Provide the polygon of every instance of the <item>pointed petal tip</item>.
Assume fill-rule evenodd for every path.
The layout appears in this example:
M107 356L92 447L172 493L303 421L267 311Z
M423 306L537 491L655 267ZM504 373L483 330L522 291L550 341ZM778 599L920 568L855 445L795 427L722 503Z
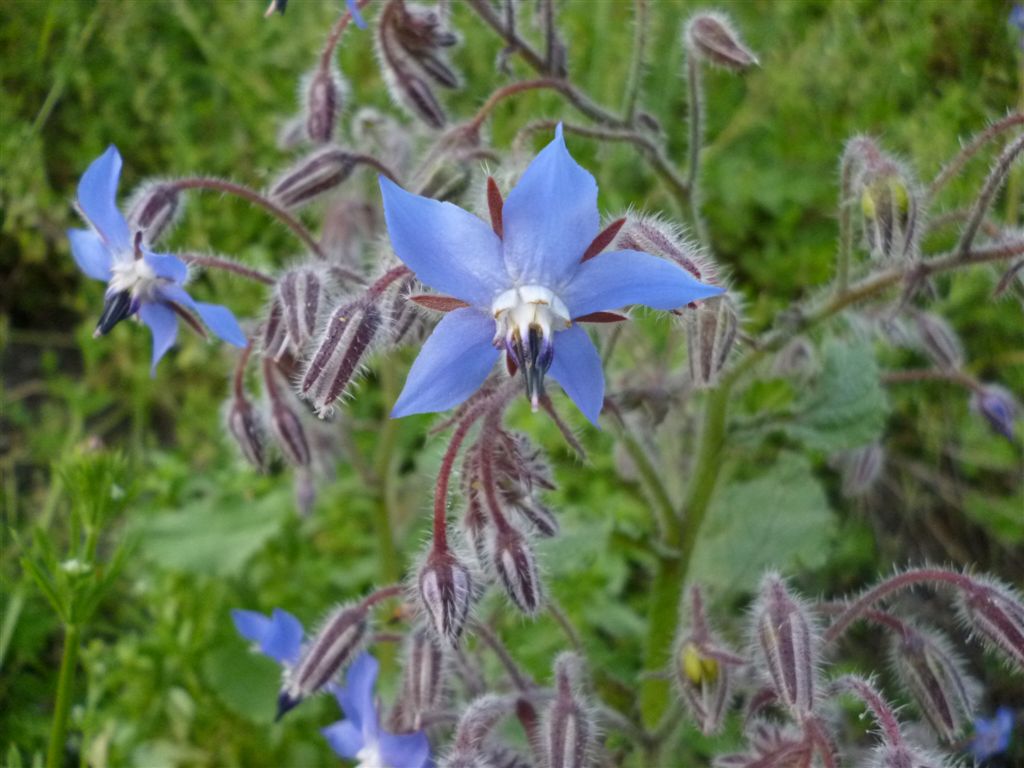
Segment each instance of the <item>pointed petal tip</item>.
M275 723L279 722L286 714L297 706L302 701L302 697L294 698L289 695L286 691L282 691L278 696L277 705L277 709L274 721Z

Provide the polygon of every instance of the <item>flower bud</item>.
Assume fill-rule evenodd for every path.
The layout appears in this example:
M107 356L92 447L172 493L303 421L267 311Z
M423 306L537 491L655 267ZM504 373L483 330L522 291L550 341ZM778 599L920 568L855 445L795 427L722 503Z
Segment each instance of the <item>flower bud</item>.
M989 384L984 384L972 394L971 401L972 409L983 416L988 422L992 430L1011 442L1015 442L1015 417L1019 410L1017 402L1009 391L997 385Z
M768 669L774 689L781 703L788 707L798 720L812 711L815 699L815 683L817 674L818 642L810 614L806 606L791 595L782 579L776 574L770 573L763 578L757 605L754 612L756 635L761 653Z
M523 613L532 616L538 612L543 602L542 587L533 550L521 533L507 523L503 526L497 527L492 538L491 561L509 598Z
M271 301L266 321L263 325L260 342L264 356L276 362L280 361L289 348L288 341L288 335L284 315L279 296L276 291Z
M735 305L727 294L703 300L697 307L688 309L683 316L687 331L688 360L691 380L696 387L703 389L714 385L724 367L735 342L738 328L738 316Z
M408 721L409 730L420 730L422 726L422 716L439 707L444 691L444 655L443 650L430 633L423 627L418 627L410 634L405 647L404 678L402 701L402 714Z
M875 258L886 260L909 258L915 254L920 233L919 192L899 163L875 148L870 139L864 139L867 146L864 163L855 183L855 187L859 192L865 239L869 249Z
M142 232L142 243L148 246L160 240L170 230L180 217L183 207L183 195L174 187L173 183L158 181L142 185L134 195L128 206L127 221L131 232Z
M953 742L973 711L973 696L971 690L971 682L964 671L962 662L955 654L944 637L937 633L925 632L911 628L900 637L894 637L890 655L892 665L902 685L911 694L919 709L929 721L939 736L948 742Z
M919 339L924 350L933 362L939 367L945 370L958 370L964 362L962 346L956 333L945 319L938 315L926 312L920 312L915 317Z
M290 348L298 353L315 332L323 291L322 278L316 271L306 268L287 271L277 284L276 292L282 313Z
M354 606L342 606L331 614L306 647L295 666L287 669L283 686L278 701L278 719L305 698L322 689L345 666L359 653L368 638L369 624L366 608L358 604Z
M660 219L656 216L642 216L631 214L613 242L611 249L616 250L626 249L644 252L673 261L703 282L713 284L717 283L718 271L717 266L703 253L699 246L687 240L678 226Z
M363 300L358 300L341 306L332 314L304 373L300 388L302 396L309 398L318 414L322 417L329 413L335 401L341 396L357 374L381 326L381 316L375 305Z
M872 489L880 476L885 460L885 450L880 442L875 441L859 448L844 452L837 458L836 463L840 466L842 477L842 493L847 498L856 498L864 495Z
M555 698L544 714L542 729L543 746L549 768L584 768L588 763L588 758L593 747L594 726L584 701L577 692L579 659L573 653L563 653L555 660Z
M301 419L289 402L291 395L282 388L276 371L272 365L265 362L264 369L265 388L270 398L270 414L271 428L285 459L294 466L305 467L310 466L311 456L309 444Z
M1004 584L992 581L975 581L976 589L959 595L958 607L962 620L975 636L979 637L995 650L1003 654L1012 666L1024 670L1024 602L1019 593Z
M441 552L432 550L418 577L419 593L431 626L436 636L455 646L464 628L472 598L472 581L468 569L460 563L450 551Z
M322 147L301 159L279 177L270 188L269 197L283 207L295 209L307 204L339 186L350 177L357 163L356 156L346 150L333 146Z
M340 75L334 67L324 68L319 67L306 78L303 89L305 102L305 133L314 144L325 144L331 142L335 134L337 121L345 91L345 85Z
M684 37L687 49L690 53L710 63L735 72L740 72L759 64L757 56L743 44L738 33L728 18L722 14L714 12L700 12L688 21L685 28Z
M232 398L229 403L227 415L227 424L229 432L240 449L244 457L256 470L261 471L265 470L266 464L266 449L264 428L259 414L252 404L245 396L241 394Z
M876 749L867 763L868 768L950 768L953 764L945 758L918 747L904 743L896 745L890 744L883 744Z

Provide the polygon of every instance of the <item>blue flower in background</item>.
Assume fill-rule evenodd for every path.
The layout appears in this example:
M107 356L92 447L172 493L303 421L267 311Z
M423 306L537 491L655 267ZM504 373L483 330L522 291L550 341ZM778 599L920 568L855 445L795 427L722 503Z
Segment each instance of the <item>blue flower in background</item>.
M1015 3L1012 8L1009 17L1009 21L1011 25L1017 28L1019 35L1019 44L1022 50L1024 50L1024 4L1019 3Z
M423 283L468 305L447 313L419 353L392 413L394 417L446 410L461 403L483 383L503 348L526 378L527 395L536 407L546 374L555 379L591 422L595 423L603 405L604 383L600 357L585 330L574 322L592 314L636 304L667 311L721 293L723 289L701 283L676 264L645 253L627 250L603 253L582 262L582 258L600 230L595 178L575 162L568 152L560 125L552 142L537 155L502 205L500 235L490 225L455 205L410 194L386 178L380 177L387 228L396 254Z
M357 768L426 768L430 763L429 741L423 731L407 734L390 734L381 729L374 697L374 690L380 665L373 656L363 652L346 671L344 688L335 687L334 692L346 718L321 730L332 749L341 757L358 760Z
M991 721L980 717L975 719L975 734L969 746L969 750L975 761L980 762L1006 751L1009 747L1014 721L1013 712L1007 707L1000 707Z
M354 22L359 29L367 29L367 23L361 14L359 9L357 0L346 0L346 4Z
M230 611L236 629L241 636L255 644L260 652L283 665L293 665L299 660L304 633L303 625L296 617L286 611L275 608L269 618L258 612L237 609Z
M136 315L150 328L153 338L152 373L161 358L174 343L177 333L177 313L195 322L191 313L197 314L213 333L228 343L241 347L246 346L246 338L230 310L218 305L195 302L183 288L188 275L187 265L173 255L151 253L143 244L139 233L131 233L128 224L116 205L116 193L123 159L112 144L85 172L78 185L77 207L92 228L67 230L73 255L80 269L88 276L108 283L104 307L94 336L106 335L120 320Z

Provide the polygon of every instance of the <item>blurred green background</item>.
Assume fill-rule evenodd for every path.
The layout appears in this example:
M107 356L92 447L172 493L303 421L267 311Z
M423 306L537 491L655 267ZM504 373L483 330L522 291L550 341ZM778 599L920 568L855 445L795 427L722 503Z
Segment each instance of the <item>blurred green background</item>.
M44 749L60 651L59 623L18 565L33 529L42 526L58 544L66 535L67 500L53 466L103 445L127 453L131 503L103 540L132 542L132 557L85 636L70 731L83 765L321 765L331 760L317 729L338 718L334 702L319 698L271 728L277 673L272 663L248 654L229 623L228 609L286 607L309 625L332 604L362 594L380 575L371 511L380 500L343 464L307 519L295 516L289 472L257 476L243 466L224 437L219 415L231 360L226 350L185 337L150 380L148 334L128 322L99 342L90 338L104 290L75 269L63 230L78 225L71 203L79 174L111 142L125 156L122 195L148 176L208 173L262 187L288 158L274 143L279 122L296 111L296 80L311 67L341 3L291 1L287 15L263 20L263 1L15 2L0 9L0 343L2 350L3 624L0 633L0 762L12 744L26 760ZM1021 57L1007 2L716 2L731 15L763 66L742 78L717 70L708 74L705 210L716 253L747 300L748 330L762 330L783 308L825 284L833 272L838 155L853 133L872 133L927 181L968 135L1021 104ZM838 594L893 566L923 560L979 567L1018 585L1024 581L1024 517L1020 449L995 439L968 409L965 393L942 382L892 390L887 488L870 503L845 501L824 453L807 447L760 476L754 469L778 453L788 397L769 381L743 393L733 479L720 494L697 575L716 585L725 605L741 605L757 576L744 553L755 544L740 512L773 493L779 515L762 563L786 569L811 594ZM561 446L550 425L518 418L551 451L561 487L552 497L564 530L542 553L551 591L580 629L606 698L627 710L642 647L651 522L642 493L618 461L609 434L584 430L591 462L581 467ZM947 316L964 340L971 374L1024 393L1024 354L1019 301L990 302L994 273L983 270L941 281L933 307ZM560 10L573 80L603 105L619 108L632 37L628 2L568 0ZM215 250L270 268L300 255L288 234L236 201L209 196L192 199L170 246ZM699 3L651 2L651 45L641 104L661 122L674 160L685 159L686 132L680 25ZM619 212L630 205L677 216L673 201L629 148L573 139L572 153L599 178L602 209ZM410 419L396 427L402 490L397 543L407 564L418 552L439 445L424 438L429 419ZM504 78L492 65L502 45L457 2L454 19L464 38L454 57L467 86L444 100L451 115L468 116ZM548 618L526 625L493 600L485 606L526 668L542 679L564 639ZM375 61L371 34L348 32L338 58L356 104L392 109ZM497 109L492 141L500 151L524 123L536 117L576 117L555 96L531 92ZM217 275L201 277L195 291L249 317L261 311L261 291ZM349 411L366 449L388 406L374 366ZM987 701L1024 704L1019 689L974 655L971 668L990 684ZM981 160L942 195L945 207L965 206L986 172ZM721 745L687 733L681 752L699 764ZM1019 192L999 198L999 215L1019 223ZM904 351L883 357L883 365L921 366L923 359ZM932 251L952 244L954 230L930 239ZM659 339L665 334L640 323L634 334ZM664 470L678 475L682 462L667 454ZM354 178L372 200L373 179Z

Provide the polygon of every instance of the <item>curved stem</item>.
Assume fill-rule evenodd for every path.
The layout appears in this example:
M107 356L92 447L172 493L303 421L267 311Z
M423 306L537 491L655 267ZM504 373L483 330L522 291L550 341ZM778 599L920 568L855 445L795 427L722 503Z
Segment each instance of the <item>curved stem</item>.
M962 256L968 253L984 218L998 191L1002 186L1014 162L1024 150L1024 133L1014 141L1009 144L1000 155L985 181L973 208L958 245L957 252Z
M982 149L985 144L999 136L1003 132L1017 125L1024 125L1024 113L1016 112L994 123L980 133L964 147L956 157L945 165L929 186L926 195L926 200L933 198L941 189L947 183L961 171L964 165Z
M213 256L190 254L182 254L178 257L188 264L230 272L266 285L276 285L276 279L272 276L259 270L245 266L229 259Z
M475 635L481 638L493 651L508 673L513 683L518 690L525 693L530 691L534 686L533 682L523 673L505 646L493 631L483 623L477 621L472 627Z
M435 488L433 516L433 543L434 551L441 552L447 551L447 501L450 479L459 450L474 423L485 411L489 401L485 400L478 403L465 413L455 430L444 455L439 469Z
M389 586L378 589L363 599L360 603L365 610L385 600L402 595L406 588L401 584L394 584Z
M328 37L321 54L319 66L322 71L327 71L333 59L335 50L342 34L352 20L351 12L346 8L333 27ZM358 9L362 9L369 4L370 0L357 0Z
M847 675L840 678L833 683L834 687L840 690L844 690L856 696L869 708L880 727L888 744L894 747L902 746L903 740L899 722L892 708L873 685L868 681L852 675Z
M568 85L564 81L554 78L540 78L540 79L521 81L504 86L493 92L479 109L467 126L467 130L478 130L486 119L500 102L509 97L529 90L548 89L557 91L564 94Z

